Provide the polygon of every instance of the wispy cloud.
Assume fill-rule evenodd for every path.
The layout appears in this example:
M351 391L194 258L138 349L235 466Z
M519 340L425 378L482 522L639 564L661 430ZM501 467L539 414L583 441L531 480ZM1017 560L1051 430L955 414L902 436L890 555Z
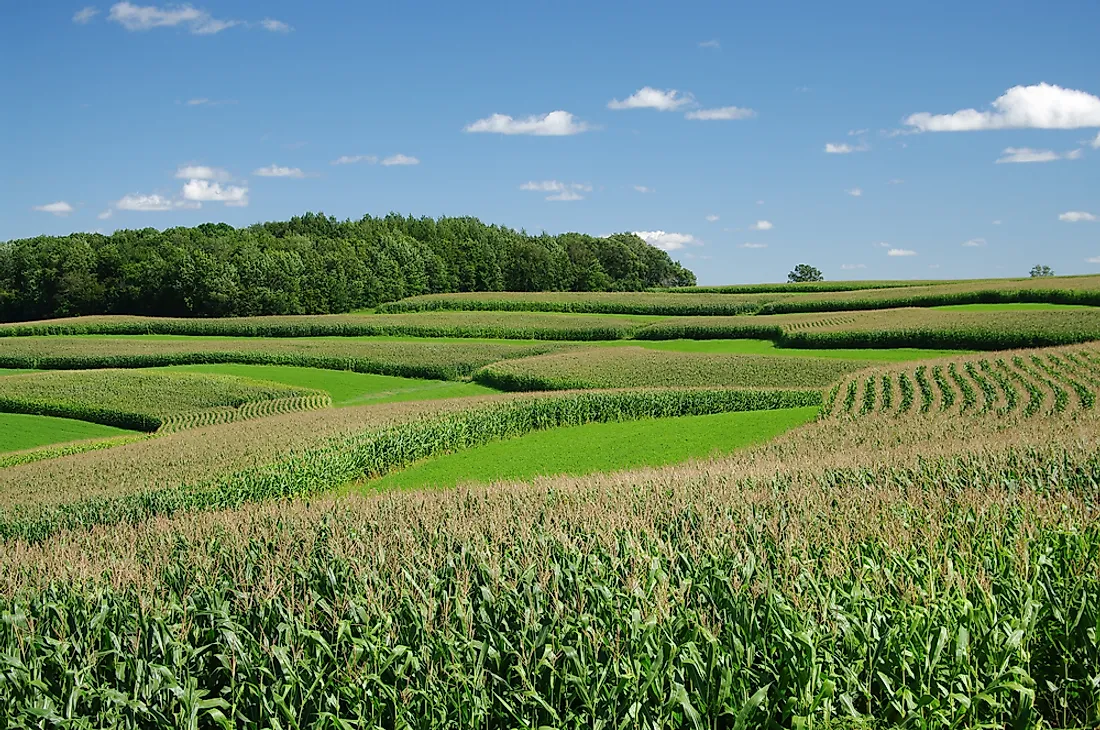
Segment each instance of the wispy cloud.
M395 166L416 165L420 164L420 160L418 158L398 153L382 160L381 163L384 166Z
M1059 153L1049 150L1039 150L1023 147L1010 147L1003 150L1001 158L997 159L995 163L1026 163L1047 162L1059 160L1073 160L1080 159L1084 152L1080 149L1071 150L1065 153Z
M739 245L739 247L749 249L760 249L767 248L769 244L749 242L747 242Z
M293 30L292 26L282 21L270 18L266 18L259 22L261 27L269 32L282 33L288 33Z
M1100 149L1100 133L1098 133L1095 139L1091 141L1090 146L1094 149Z
M64 217L72 213L74 209L67 201L58 201L33 207L33 210L41 212L49 213L58 217Z
M848 195L855 197L861 197L863 193L862 189L858 188L852 188L845 191Z
M555 180L546 180L544 181L530 181L519 186L520 190L551 193L545 199L549 201L567 202L585 199L582 193L592 192L592 185L585 183L565 183Z
M280 166L274 164L254 170L252 174L263 177L274 177L301 178L305 177L305 173L299 168Z
M80 25L88 24L100 11L95 6L86 6L75 13L72 17L72 22Z
M686 113L685 118L691 120L703 120L707 121L722 120L741 120L751 118L757 115L753 109L732 106L718 108L694 110Z
M466 126L463 131L470 133L494 133L506 135L568 136L590 131L590 126L586 123L578 120L570 113L560 109L541 116L535 115L520 119L501 114L494 114L489 117L478 120Z
M633 189L640 193L645 194L656 192L653 189L646 186L638 185L634 185Z
M1013 87L991 103L992 110L981 111L971 108L948 114L934 114L923 112L911 115L905 120L905 124L919 131L934 132L1024 128L1047 129L1068 129L1100 127L1100 98L1084 91L1069 89L1046 83Z
M867 268L865 264L859 263L861 264L844 264L840 265L840 270L850 270L865 269Z
M214 100L205 97L201 98L192 98L183 103L187 106L216 106L230 104L237 104L236 100Z
M692 103L694 99L690 93L683 93L675 89L662 90L646 86L623 100L612 99L606 106L613 110L642 109L655 109L659 111L674 111Z
M220 20L212 17L207 11L194 8L189 4L174 6L141 6L128 2L117 2L111 8L107 19L119 24L128 31L147 31L155 28L183 26L192 34L201 35L214 34L241 24L239 20Z
M917 252L913 250L898 248L892 248L887 251L887 255L891 257L907 257L916 256Z
M855 145L844 143L826 143L824 147L825 154L849 154L859 152L864 152L870 150L870 146L865 142L861 142Z
M653 231L634 231L633 233L654 247L667 251L674 251L682 249L687 246L697 246L703 243L690 234L669 232L661 230Z
M720 217L716 214L709 214L705 216L705 218L708 222L713 222L711 223L718 221Z
M1002 221L999 219L991 221L992 225L1002 225Z
M1072 211L1059 214L1059 221L1074 223L1079 222L1094 222L1098 220L1097 216L1089 212L1077 211Z
M697 46L701 48L712 49L718 49L722 47L719 41L715 39L710 39L712 40L700 41Z
M1090 257L1086 259L1086 262L1089 263L1096 264L1100 264L1100 256L1093 256L1095 257Z
M344 155L334 160L330 164L335 165L358 164L356 163L376 164L378 161L378 157L374 155Z
M182 208L196 208L201 207L201 203L179 200L155 194L148 195L140 194L131 194L122 197L112 205L114 209L127 211L154 212L167 211Z
M774 226L770 221L764 220L758 220L753 224L749 226L750 230L764 231L771 230Z
M904 180L899 178L895 178L888 181L889 186L890 185L899 185L904 183Z
M987 243L986 239L982 238L972 238L962 243L962 247L984 247Z

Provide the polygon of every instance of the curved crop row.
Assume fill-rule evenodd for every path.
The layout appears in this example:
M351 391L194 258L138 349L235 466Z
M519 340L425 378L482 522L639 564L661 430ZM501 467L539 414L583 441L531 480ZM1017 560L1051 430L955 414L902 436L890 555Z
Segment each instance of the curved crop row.
M222 407L168 416L157 430L158 433L170 433L186 429L308 410L314 410L331 407L332 403L331 397L326 392L306 395L249 402L237 407Z
M837 392L848 394L827 402L822 414L837 417L860 417L872 412L883 412L898 415L926 414L935 412L1020 414L1030 416L1042 413L1072 413L1093 408L1100 388L1100 357L1096 357L1096 346L1071 346L1006 353L1002 356L969 356L949 361L932 361L926 364L887 367L852 375L837 386ZM901 394L896 406L893 394L895 389Z

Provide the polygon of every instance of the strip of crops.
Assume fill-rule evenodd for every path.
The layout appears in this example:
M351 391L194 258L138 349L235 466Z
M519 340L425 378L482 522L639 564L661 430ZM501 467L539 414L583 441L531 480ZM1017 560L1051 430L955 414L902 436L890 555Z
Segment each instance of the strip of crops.
M0 514L0 539L41 539L61 529L72 529L118 522L139 523L151 517L184 511L225 508L256 500L305 495L332 489L355 479L377 477L421 459L545 428L589 423L821 405L821 392L813 390L664 389L652 390L582 392L505 401L337 438L305 451L293 452L267 465L257 466L211 481L49 506L24 505Z
M1094 727L1100 719L1100 645L1093 634L1100 623L1100 464L1094 441L1052 447L1039 442L991 454L925 459L915 465L823 470L742 478L720 464L615 477L557 480L531 487L388 494L376 498L251 506L242 510L59 536L39 545L9 544L0 555L0 652L5 658L0 724L19 726L28 716L62 726L72 717L90 726L207 727L848 727Z
M692 315L739 315L756 313L765 303L774 300L775 296L733 296L722 294L675 295L639 292L552 292L534 293L512 292L486 292L478 293L442 294L417 296L382 305L376 310L380 313L400 313L434 311L491 311L588 313L677 316Z
M158 433L171 433L187 429L263 417L332 407L332 399L328 394L317 393L305 395L264 400L245 403L237 407L221 407L186 413L171 415L165 418L158 429Z
M35 373L9 376L0 380L0 411L71 418L140 431L156 431L172 416L184 412L228 406L234 409L252 401L276 399L302 395L304 391L272 383L262 383L239 378L203 374L152 372L108 369Z
M288 338L190 339L184 340L50 336L0 338L0 367L20 367L42 369L139 368L180 365L235 363L286 365L443 380L457 380L468 376L481 366L503 359L536 355L569 346L550 343L528 344L467 342L412 342L377 340Z
M482 368L474 374L474 380L488 386L507 391L560 390L595 388L705 386L752 387L792 387L821 388L835 382L845 375L868 366L868 362L830 358L795 358L676 352L634 347L616 347L575 350L495 363Z
M653 287L647 290L651 292L679 294L718 294L727 295L734 294L803 293L842 292L941 285L949 283L968 283L964 281L924 280L869 280L865 281L833 281L785 283L738 284L732 285L680 287ZM989 283L999 280L977 280ZM1009 279L1004 281L1025 281Z
M995 412L1000 415L1018 413L1026 417L1044 414L1079 413L1093 408L1100 385L1100 360L1090 359L1097 352L1094 345L1076 346L1005 353L992 356L970 356L950 361L932 361L927 364L894 366L852 376L838 386L840 392L850 391L853 398L828 402L825 413L837 416L865 416L878 401L879 411L899 415L948 411L954 414ZM892 395L895 382L903 397L895 410ZM862 393L862 401L855 399L856 392Z
M106 449L150 438L151 434L140 433L95 440L87 440L56 445L50 445L22 451L0 454L0 469L39 461Z
M0 336L71 335L90 334L113 335L142 335L147 334L197 336L266 337L373 336L565 340L614 340L629 336L641 323L635 319L539 313L445 312L426 312L407 314L313 315L224 318L172 318L117 315L80 317L23 323L0 324Z

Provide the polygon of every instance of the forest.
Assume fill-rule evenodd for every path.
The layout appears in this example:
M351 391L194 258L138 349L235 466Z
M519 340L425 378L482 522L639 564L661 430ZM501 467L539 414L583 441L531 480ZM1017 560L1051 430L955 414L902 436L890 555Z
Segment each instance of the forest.
M396 214L341 221L323 214L308 213L285 221L262 223L243 228L211 223L161 231L151 228L117 231L112 234L76 233L66 236L43 236L0 243L0 320L11 321L94 314L132 314L209 317L348 312L419 294L480 291L636 291L647 287L695 285L695 275L631 232L601 238L578 233L532 235L468 217L415 217Z

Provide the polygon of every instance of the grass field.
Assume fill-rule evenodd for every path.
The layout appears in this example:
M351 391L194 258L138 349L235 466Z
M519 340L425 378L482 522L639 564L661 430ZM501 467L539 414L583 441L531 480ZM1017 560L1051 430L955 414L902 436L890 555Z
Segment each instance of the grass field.
M328 393L335 407L414 400L465 397L490 394L498 391L475 383L428 380L302 367L269 365L218 364L179 366L159 369L168 372L209 373L277 383L295 388L319 390Z
M814 418L819 411L816 407L792 409L740 412L616 423L599 423L543 431L432 459L362 485L362 489L370 491L424 487L448 487L463 483L526 480L541 476L563 474L578 476L646 466L657 466L730 453L736 449L765 441Z
M127 430L73 419L17 413L0 413L0 453L24 450L42 446L80 440L105 438L133 433Z

